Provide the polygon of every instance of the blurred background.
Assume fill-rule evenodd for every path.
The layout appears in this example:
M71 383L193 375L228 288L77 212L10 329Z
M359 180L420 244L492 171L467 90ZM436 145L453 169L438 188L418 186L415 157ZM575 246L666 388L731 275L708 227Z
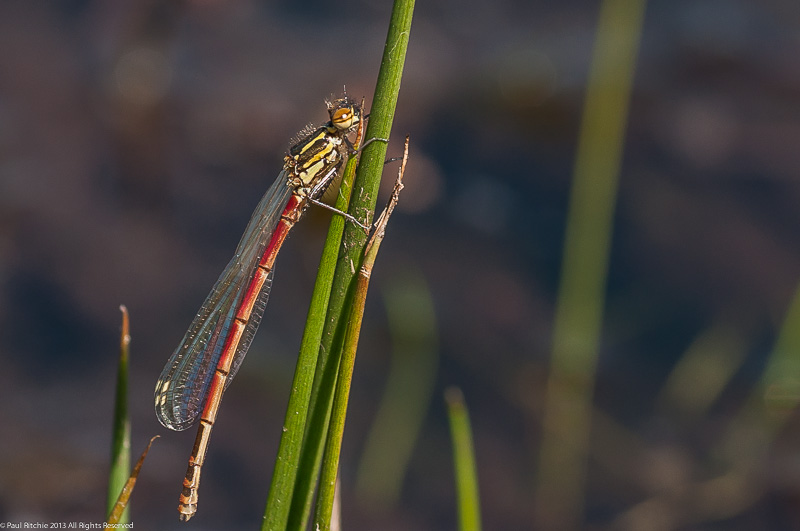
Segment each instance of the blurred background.
M293 231L278 260L270 305L245 363L223 401L203 476L199 513L188 525L177 523L177 498L195 431L172 433L157 424L152 393L160 371L230 256L258 200L277 174L290 141L303 126L327 120L323 99L342 93L369 98L374 88L391 7L389 2L111 1L66 0L57 2L4 1L0 6L0 419L0 521L101 521L104 516L121 303L130 310L133 454L159 433L131 501L135 529L255 529L261 520L308 304L330 213L316 209ZM800 309L790 312L800 271L800 8L795 0L680 0L647 4L634 79L616 202L597 365L587 371L594 385L580 529L800 529L800 425L792 412L800 387L797 353ZM466 2L435 0L417 5L389 155L399 156L405 134L413 138L404 192L376 264L357 361L341 467L344 526L354 529L454 529L457 523L451 452L443 392L451 384L461 387L472 417L485 529L551 529L535 508L544 413L569 195L600 4L583 0Z

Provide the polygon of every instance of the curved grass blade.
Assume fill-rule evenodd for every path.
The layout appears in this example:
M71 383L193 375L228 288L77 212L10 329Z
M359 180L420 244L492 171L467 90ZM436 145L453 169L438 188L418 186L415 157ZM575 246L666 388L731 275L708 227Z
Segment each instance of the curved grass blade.
M144 461L155 439L161 437L157 435L151 438L146 448L141 455L136 464L131 474L127 480L110 512L106 521L107 524L115 524L120 523L123 512L127 509L128 503L140 471Z

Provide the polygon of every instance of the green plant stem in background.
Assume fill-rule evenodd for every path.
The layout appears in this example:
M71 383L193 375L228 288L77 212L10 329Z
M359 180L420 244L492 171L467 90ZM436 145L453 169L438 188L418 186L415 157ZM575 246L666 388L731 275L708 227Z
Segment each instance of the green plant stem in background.
M481 527L479 491L472 433L469 417L462 392L458 388L452 387L445 391L445 399L447 404L453 445L454 466L458 499L459 531L480 531Z
M603 0L601 7L581 126L568 214L560 285L555 313L552 357L546 391L542 443L537 474L536 511L541 529L579 529L582 519L582 504L596 365L599 348L613 220L634 67L640 38L645 0Z
M384 393L372 428L365 444L356 479L356 494L359 504L374 511L391 510L399 498L404 476L433 394L438 360L438 342L435 310L429 287L419 270L405 266L403 273L396 276L384 294L392 345L391 364Z
M800 379L796 376L800 374L800 284L798 286L788 309L756 394L750 398L750 402L759 405L761 410L765 402L767 407L766 416L762 413L760 417L766 419L769 437L774 438L796 408L800 402Z
M363 249L366 237L361 229L348 222L345 228L342 249L333 274L333 282L322 334L314 348L319 347L312 390L306 417L305 433L297 464L295 465L296 454L291 455L292 463L279 463L289 452L279 456L276 469L280 466L292 474L297 470L295 478L273 479L273 485L277 483L283 488L270 492L262 530L304 529L308 518L328 423L339 358L334 345L341 345L340 316L343 310L345 299ZM365 138L388 138L396 105L408 41L414 4L413 0L397 0L394 5L385 48ZM386 143L375 141L363 149L353 188L355 193L350 202L349 213L362 220L369 220L377 199L377 192L386 152ZM291 502L287 507L289 495L284 487L292 487ZM294 433L292 442L297 443L299 435ZM292 414L295 410L287 410L287 417ZM310 366L310 361L304 360L304 366ZM299 405L303 399L299 399L294 402Z
M770 445L800 403L800 384L796 375L800 373L800 284L799 284L788 309L774 346L760 380L750 395L739 413L731 422L726 434L720 438L722 442L718 451L721 455L721 459L738 469L745 469L750 473L759 475Z
M746 356L746 342L743 337L741 328L727 322L720 322L712 326L699 335L676 363L662 388L656 403L660 414L692 423L704 418L742 366Z
M107 516L113 509L122 490L130 476L131 438L131 428L128 410L128 367L130 338L129 331L129 318L127 309L123 304L120 308L122 315L122 325L121 330L119 363L117 376L112 435L111 462L106 512ZM129 512L127 507L119 518L119 522L126 524L129 520Z

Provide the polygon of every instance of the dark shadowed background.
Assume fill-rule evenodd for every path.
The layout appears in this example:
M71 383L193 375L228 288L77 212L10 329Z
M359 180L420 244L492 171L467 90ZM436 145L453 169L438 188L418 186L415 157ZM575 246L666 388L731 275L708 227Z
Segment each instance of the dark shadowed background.
M103 519L121 303L131 310L131 401L134 455L159 433L131 502L135 529L255 529L261 521L295 361L329 213L313 209L280 252L270 306L248 357L223 403L203 476L199 513L187 526L177 524L176 504L195 430L171 434L154 419L152 393L158 374L235 248L249 215L278 172L291 139L304 125L327 120L323 100L346 89L355 98L372 95L388 23L390 2L86 1L37 2L6 0L0 8L0 521L99 521ZM587 1L436 1L418 1L389 154L399 156L402 136L413 136L406 187L378 258L355 373L341 469L344 524L351 529L454 529L457 523L449 435L442 395L447 385L461 386L472 415L485 530L531 529L542 407L570 181L599 4ZM713 449L761 375L796 288L800 262L800 6L796 1L683 0L648 4L633 91L617 208L595 403L598 417L585 490L586 529L800 529L800 433L793 417L773 443L749 493L736 507L676 526L647 515L648 501L673 485L671 514L695 503L680 486L717 475ZM414 301L432 302L433 351L404 384L410 401L422 396L419 430L401 471L397 496L372 499L359 469L398 344L397 322ZM707 407L694 417L663 404L672 371L693 348L712 335L731 376ZM395 300L408 292L419 294L407 309ZM615 446L622 437L635 452Z

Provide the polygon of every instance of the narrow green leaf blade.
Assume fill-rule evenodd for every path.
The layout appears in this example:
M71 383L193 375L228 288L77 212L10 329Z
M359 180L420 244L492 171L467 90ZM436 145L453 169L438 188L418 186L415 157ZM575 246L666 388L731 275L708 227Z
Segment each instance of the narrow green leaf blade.
M106 513L111 511L117 500L130 475L130 465L131 451L130 447L131 429L127 403L128 385L128 366L130 337L129 330L129 316L126 308L123 304L120 308L122 315L119 364L118 368L112 434L111 461ZM123 523L128 522L128 511L120 516Z
M468 413L462 392L458 388L452 387L447 390L445 394L453 443L455 473L458 498L459 531L480 531L481 527L478 483L471 426Z

